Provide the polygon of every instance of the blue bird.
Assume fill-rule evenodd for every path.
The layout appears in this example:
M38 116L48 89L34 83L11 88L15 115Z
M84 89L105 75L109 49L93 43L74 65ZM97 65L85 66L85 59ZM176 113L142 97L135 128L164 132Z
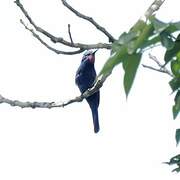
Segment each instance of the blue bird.
M96 78L96 72L94 66L95 58L95 54L97 50L93 52L92 50L89 50L85 52L82 58L81 63L76 73L75 81L81 93L84 93L85 91L93 86ZM99 123L98 110L100 98L100 93L98 90L97 92L87 98L86 99L91 109L93 119L94 131L96 133L98 133L99 129Z

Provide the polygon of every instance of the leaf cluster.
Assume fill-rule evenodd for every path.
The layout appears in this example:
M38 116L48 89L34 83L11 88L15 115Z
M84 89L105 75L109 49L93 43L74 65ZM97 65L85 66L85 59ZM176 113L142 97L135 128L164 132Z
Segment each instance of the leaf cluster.
M167 49L165 56L165 62L164 66L172 60L179 50L179 44L173 35L173 33L180 30L180 22L170 23L165 23L159 20L155 16L151 16L148 21L138 20L136 24L127 32L122 33L117 41L113 42L112 48L111 55L104 65L99 75L105 75L112 72L113 68L118 64L122 64L124 71L124 81L123 81L125 93L127 98L132 86L143 54L146 50L155 46L159 43ZM177 65L174 65L173 70L176 71L176 74L180 72L177 69ZM177 57L180 57L179 53ZM179 82L179 78L177 76L178 80Z
M174 37L174 34L180 31L180 22L170 23L166 23L161 21L154 16L151 16L147 22L140 20L127 32L122 33L117 41L114 42L112 46L111 56L104 65L99 75L105 75L112 72L113 68L121 63L124 71L124 78L123 83L126 96L127 98L134 81L143 54L147 49L155 47L158 43L167 50L164 55L164 65L161 67L164 68L168 64L170 64L171 69L173 77L169 84L172 90L175 95L174 101L175 103L172 108L173 114L173 118L176 119L180 111L180 34L176 37ZM172 171L174 172L180 172L180 155L171 158L167 164L171 165L175 163L178 167ZM176 139L177 145L180 141L180 129L176 129Z
M169 83L173 92L175 93L175 97L174 99L175 103L172 109L173 113L173 116L175 120L177 116L180 111L180 34L179 34L176 39L174 43L174 45L171 49L166 51L165 56L165 61L166 63L170 62L171 67L171 71L172 71L174 77L173 78Z
M176 165L177 167L176 168L172 170L172 172L176 172L179 173L180 171L180 154L177 155L171 158L169 162L165 162L166 164L171 165Z

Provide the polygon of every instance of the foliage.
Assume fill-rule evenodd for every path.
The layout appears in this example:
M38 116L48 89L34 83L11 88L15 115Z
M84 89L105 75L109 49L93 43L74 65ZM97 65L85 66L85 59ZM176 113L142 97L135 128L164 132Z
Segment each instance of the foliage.
M175 95L174 101L175 103L172 108L173 118L176 119L180 111L180 34L175 38L174 36L175 32L180 32L180 22L170 23L166 23L159 20L154 16L150 17L148 22L143 22L145 21L140 20L127 32L122 33L118 40L113 43L112 48L111 56L104 65L99 75L105 75L111 72L116 65L122 63L124 71L124 88L127 98L134 81L136 73L138 69L142 56L143 52L147 49L154 46L159 42L166 50L164 57L164 68L169 62L170 64L173 77L169 84L172 90ZM167 164L171 165L175 164L179 167L175 169L174 168L173 172L180 172L180 155L171 158ZM177 129L175 139L176 137L177 146L180 141L180 129Z
M174 172L178 172L176 173L180 172L180 154L177 155L171 158L169 162L165 162L166 164L171 165L176 165L177 167L171 171Z
M180 63L180 40L179 42L180 37L178 36L176 40L172 33L176 32L180 30L180 22L172 23L165 23L159 20L155 16L151 16L148 22L144 22L143 20L139 20L129 31L130 32L125 32L121 34L118 40L113 43L112 48L111 56L104 65L99 75L105 75L111 72L115 66L121 63L123 64L123 68L125 72L124 77L124 87L127 98L131 88L133 84L138 67L140 63L143 52L150 47L154 47L157 43L161 43L167 50L164 57L165 61L164 66L170 62L171 62L171 68L173 73L175 77L173 79L170 83L170 85L173 89L173 91L177 91L179 89ZM179 100L180 98L176 97L176 105L174 109L175 113L173 114L178 114L180 104Z

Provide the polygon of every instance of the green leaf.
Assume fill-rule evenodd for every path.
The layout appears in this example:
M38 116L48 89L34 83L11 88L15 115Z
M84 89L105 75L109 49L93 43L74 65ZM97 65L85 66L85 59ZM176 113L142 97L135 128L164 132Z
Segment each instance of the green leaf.
M180 30L180 21L178 22L173 23L173 25L178 29L176 30Z
M180 86L180 78L176 78L176 77L172 79L169 83L170 86L173 92L177 90Z
M175 120L178 115L180 111L180 91L178 91L175 97L175 105L173 107L173 117Z
M180 129L176 129L176 136L175 134L176 141L177 146L178 145L180 141Z
M175 102L179 100L178 99L180 95L180 90L178 91L177 92L174 99Z
M130 31L135 32L142 32L144 30L145 26L147 26L146 22L142 20L138 20L133 26L130 30Z
M176 173L180 172L180 154L177 155L171 158L169 162L165 162L166 164L171 165L177 165L177 167L171 171L174 172L178 172Z
M165 63L166 64L172 60L174 56L175 57L177 55L180 50L180 34L179 34L175 42L175 44L173 48L169 50L167 50L164 57Z
M123 63L123 67L125 71L124 80L124 87L126 95L127 98L128 96L128 95L133 84L137 70L140 63L141 58L142 54L138 53L140 54L136 54L128 55L125 57L124 58Z
M160 33L166 29L169 25L169 23L165 23L157 19L153 16L153 17L150 18L151 21L153 25L156 32L156 33Z
M119 41L116 41L112 44L111 55L116 52L120 50L122 46L122 45L117 42Z
M116 65L117 65L122 62L123 58L127 53L127 49L125 45L122 45L119 49L119 50L113 53L108 59L105 63L103 67L98 76L102 75L103 73L104 75L110 73Z
M167 32L165 31L164 31L160 33L161 42L164 47L168 50L172 49L173 48L175 43L174 42L172 39L171 35Z
M127 46L128 55L129 54L133 54L135 52L136 48L136 41L135 40L130 42L129 42Z
M179 22L169 23L169 28L168 26L166 30L170 33L172 33L180 30L180 20Z
M118 43L122 45L128 43L132 40L138 37L139 35L139 33L138 32L134 32L130 31L129 33L124 32L119 38Z
M177 60L180 64L180 51L179 51L176 56L177 58Z
M172 111L173 109L173 119L175 120L177 118L179 111L179 107L178 109L176 105L174 105Z
M135 53L137 50L137 49L141 49L141 47L152 34L153 30L152 24L145 24L145 28L144 26L142 33L141 31L141 35L134 39L133 40L133 47L130 48L132 49L129 49L128 45L130 44L126 43L120 46L119 47L115 45L116 51L113 53L111 55L104 65L98 76L103 75L105 75L111 72L115 66L122 62L122 61L124 58L124 56L127 56L131 51L131 53ZM132 35L130 39L133 37ZM131 39L130 43L132 41ZM130 52L128 51L130 50Z
M170 165L175 165L180 163L180 154L177 155L171 158L169 162L166 163Z
M123 45L125 45L127 48L129 54L132 54L135 50L135 42L138 37L139 37L140 33L140 31L134 32L136 31L131 31L127 33L125 32L119 37L118 44Z
M171 62L171 70L172 72L177 78L180 77L180 64L179 60L175 60Z
M179 173L180 171L180 167L176 168L171 171L174 172Z
M147 41L146 39L146 43L145 41L144 44L140 47L143 49L147 48L156 44L160 42L161 40L159 35L157 36L149 37Z

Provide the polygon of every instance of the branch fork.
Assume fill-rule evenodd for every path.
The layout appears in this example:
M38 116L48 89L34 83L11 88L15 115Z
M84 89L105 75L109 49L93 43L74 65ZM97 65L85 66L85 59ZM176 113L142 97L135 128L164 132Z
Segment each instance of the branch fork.
M172 77L173 77L172 73L162 64L160 63L156 57L157 56L153 56L153 55L149 53L149 58L155 62L159 68L157 68L150 66L142 64L144 65L141 65L145 68L146 68L159 72L164 73Z
M116 40L105 28L100 25L91 17L85 15L81 13L76 10L65 1L67 0L61 0L65 7L66 7L75 14L79 17L90 22L92 24L100 31L105 34L108 38L110 43L100 43L90 44L74 43L72 37L70 27L70 25L68 25L68 31L70 39L70 41L65 40L61 37L56 37L47 31L40 27L36 25L25 9L20 1L21 0L16 0L15 2L17 6L21 9L22 12L28 20L31 25L32 25L34 29L29 28L23 21L24 20L20 20L21 23L26 29L27 30L32 33L34 37L46 47L50 50L58 54L72 55L81 53L86 50L91 49L101 49L99 48L111 49L112 47L112 43ZM64 107L70 104L83 101L83 99L88 97L99 90L103 85L103 84L111 73L110 71L110 73L99 76L96 81L93 87L89 89L81 95L67 101L63 102L32 102L26 101L28 102L24 102L17 100L13 100L6 98L1 95L0 96L0 104L4 103L8 104L12 106L17 106L23 108L47 108ZM60 43L64 45L69 47L78 49L79 50L65 52L67 51L61 51L54 48L49 45L40 37L38 33L42 34L49 38L52 42L56 43ZM147 19L158 10L165 0L155 0L148 9L145 13L145 16ZM142 65L145 67L151 69L168 74L172 76L168 70L163 67L154 56L150 56L150 58L156 62L156 63L160 68L161 69L157 69L146 65Z
M73 41L70 29L70 24L68 24L68 32L70 39L70 41L66 40L62 37L57 37L52 34L44 29L40 27L34 22L29 14L20 1L21 0L16 0L15 3L20 9L29 22L33 27L35 30L32 31L28 26L23 23L24 27L32 33L34 37L46 47L50 50L58 54L70 55L82 53L84 51L90 49L98 49L102 48L107 49L111 49L111 44L109 43L96 43L92 44L74 43ZM92 18L82 14L70 6L66 1L62 0L63 5L66 7L78 16L88 21L94 25L97 29L103 33L110 39L111 39L111 42L115 41L115 40L111 34L103 27L101 26L95 21ZM43 40L37 33L37 32L44 35L48 38L54 43L59 43L64 45L65 46L77 49L79 50L71 51L63 51L56 49L52 47Z

